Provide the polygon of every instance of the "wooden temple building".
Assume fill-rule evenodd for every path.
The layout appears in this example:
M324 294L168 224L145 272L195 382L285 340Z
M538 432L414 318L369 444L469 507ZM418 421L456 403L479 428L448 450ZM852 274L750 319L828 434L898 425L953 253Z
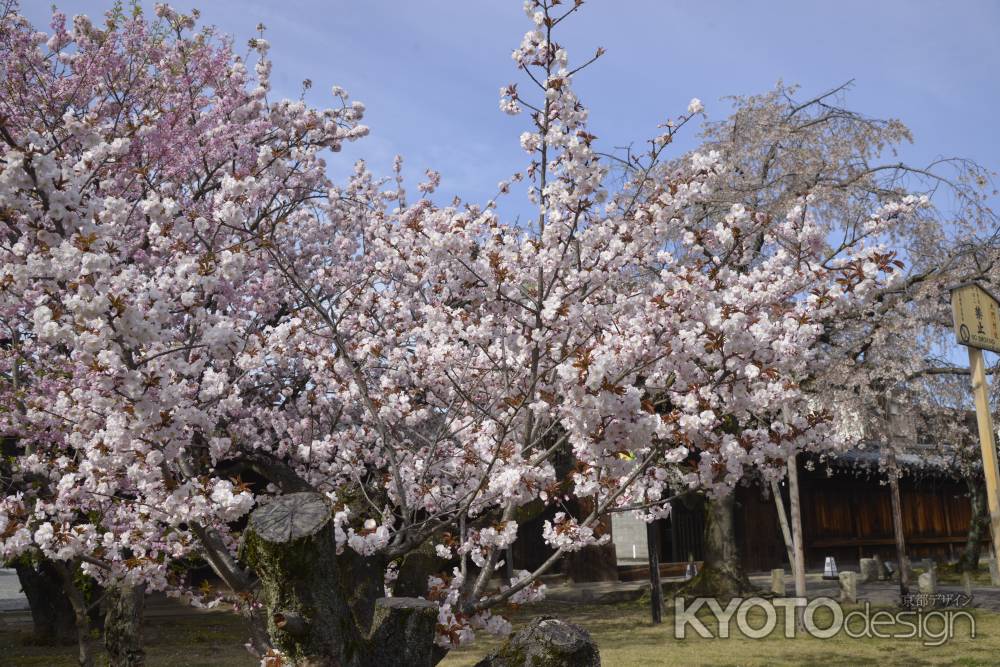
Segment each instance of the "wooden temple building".
M833 556L840 563L851 563L877 554L887 561L896 560L889 485L878 467L878 451L857 451L823 463L800 456L799 467L803 538L807 568L821 567L826 556ZM971 519L971 506L966 484L947 471L925 463L917 452L898 457L904 472L899 481L903 528L910 560L930 557L942 562L957 558L965 545ZM747 571L764 571L789 565L774 499L764 485L751 483L736 489L735 523L737 544ZM702 560L705 514L703 497L695 495L673 502L671 516L659 522L658 554L666 572L682 569L687 560ZM613 545L598 554L591 548L589 558L605 561L590 568L573 558L563 570L578 580L607 579L609 557L620 572L644 568L648 555L646 524L626 514L615 514L610 521ZM522 535L516 543L513 560L518 568L530 568L542 562L552 552L540 538L542 516L523 526ZM781 486L786 513L789 506L788 488L785 482Z

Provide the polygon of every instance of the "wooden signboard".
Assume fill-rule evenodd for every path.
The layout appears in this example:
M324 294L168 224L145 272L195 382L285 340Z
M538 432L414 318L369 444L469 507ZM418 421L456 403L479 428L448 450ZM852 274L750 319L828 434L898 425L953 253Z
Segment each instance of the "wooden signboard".
M1000 309L995 299L986 291L975 283L956 287L952 292L952 303L954 327L958 343L966 346L1000 352Z

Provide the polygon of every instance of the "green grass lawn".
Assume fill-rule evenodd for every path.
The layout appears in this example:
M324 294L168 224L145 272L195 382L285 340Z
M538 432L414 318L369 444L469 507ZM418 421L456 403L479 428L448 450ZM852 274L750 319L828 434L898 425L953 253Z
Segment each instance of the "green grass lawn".
M518 609L510 615L516 627L538 614L552 615L580 624L591 632L600 647L603 665L610 667L673 665L757 666L784 665L808 665L823 666L876 664L880 667L926 665L994 666L1000 663L1000 613L973 610L977 623L977 637L970 640L965 622L958 627L958 637L938 647L923 646L921 639L852 639L843 635L827 640L803 637L788 640L781 635L782 621L771 637L753 640L738 634L728 639L704 639L691 635L682 641L673 638L672 603L661 626L651 625L647 603L634 602L614 605L590 605L547 603ZM241 648L245 636L239 619L222 612L151 618L146 632L149 667L250 667L258 664ZM75 665L74 647L51 648L30 646L27 625L0 626L0 665L14 667L70 667ZM452 652L441 667L469 667L502 641L487 635L474 645ZM706 614L699 614L714 633L715 627ZM751 615L751 622L759 625L762 615Z
M545 613L578 623L589 630L599 645L603 665L608 667L657 666L764 666L781 665L794 666L877 665L881 667L931 665L994 666L1000 664L1000 613L973 610L977 634L975 639L969 639L967 625L964 621L957 627L956 638L938 647L924 646L921 639L852 639L843 635L830 639L802 637L786 640L781 631L783 626L780 614L777 628L772 636L762 639L752 639L739 635L724 639L703 639L690 632L684 640L674 639L672 602L661 625L655 626L650 621L648 603L633 602L616 605L560 605L549 603L519 610L512 618L516 626L537 614ZM491 637L453 652L441 663L442 667L469 667L487 652L502 642ZM750 613L751 625L759 628L764 621L763 613ZM715 636L717 631L708 614L698 613ZM819 612L816 622L823 628L826 621Z
M942 584L957 585L962 584L962 575L957 570L954 565L946 564L939 564L937 567L937 576L938 582ZM971 577L974 586L991 586L991 580L988 568L984 566L978 569ZM919 574L924 572L925 570L921 568L915 568L913 577L914 581Z

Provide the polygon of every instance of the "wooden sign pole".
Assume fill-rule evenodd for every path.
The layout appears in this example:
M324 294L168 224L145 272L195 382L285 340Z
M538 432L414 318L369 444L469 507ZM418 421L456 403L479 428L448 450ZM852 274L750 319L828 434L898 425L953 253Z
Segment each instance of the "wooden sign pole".
M982 350L969 346L968 351L978 428L982 453L993 548L994 554L1000 554L1000 498L998 498L998 479L1000 479L993 425L988 402L988 389Z
M773 498L776 505L781 530L785 545L790 568L794 568L795 559L793 542L779 484L776 480L771 480L770 485Z
M662 620L663 602L662 587L659 564L659 522L655 520L646 524L649 574L651 589L651 615L653 624L660 624Z
M901 598L905 598L909 594L910 570L906 547L901 510L901 503L898 480L899 474L894 449L895 443L890 440L887 457L887 468L890 490L890 496L894 535L896 546L898 566L899 587Z
M968 352L977 423L983 461L983 470L987 495L994 558L1000 557L1000 500L997 495L1000 484L1000 472L998 468L995 435L990 410L984 359L982 349L988 349L1000 354L1000 305L994 296L977 284L969 283L952 288L951 295L954 325L957 342L967 347Z

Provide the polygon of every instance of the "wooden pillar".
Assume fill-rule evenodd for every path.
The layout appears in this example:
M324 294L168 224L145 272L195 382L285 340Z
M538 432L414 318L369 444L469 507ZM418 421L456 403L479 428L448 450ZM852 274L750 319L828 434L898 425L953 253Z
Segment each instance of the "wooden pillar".
M987 496L993 550L995 557L1000 554L1000 498L998 498L998 486L1000 478L994 434L988 399L988 387L982 350L967 346L968 352L976 411L978 431L983 459L983 467Z
M855 536L858 546L857 550L859 563L865 557L864 548L864 543L866 532L862 520L863 515L861 510L862 498L857 494L851 493L851 507L855 532ZM852 480L853 487L855 480Z
M659 563L659 530L658 521L655 520L647 523L647 546L649 570L649 576L651 587L651 616L653 624L661 624L662 617L663 602Z
M671 554L672 562L680 562L679 549L679 533L677 519L677 508L676 501L671 501L671 511L669 516L671 536Z
M790 568L794 566L794 547L788 520L783 502L782 496L778 482L772 479L771 484L771 491L775 502L783 538L785 545Z

